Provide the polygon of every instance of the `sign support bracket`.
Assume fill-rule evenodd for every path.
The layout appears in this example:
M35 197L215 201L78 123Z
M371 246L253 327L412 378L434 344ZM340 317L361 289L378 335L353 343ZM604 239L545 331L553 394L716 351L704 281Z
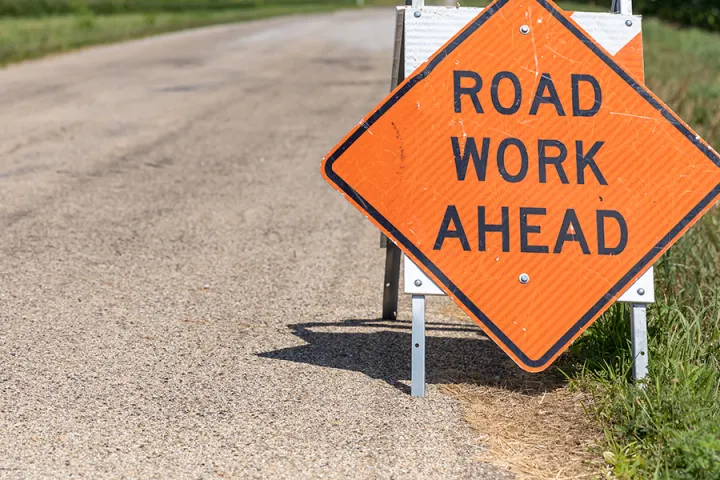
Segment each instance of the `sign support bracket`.
M425 373L425 295L412 295L412 345L411 368L411 395L414 397L424 397L426 388Z
M382 311L382 320L397 320L400 273L400 265L402 257L402 252L393 242L389 242L386 236L381 232L380 247L386 249L386 254ZM404 42L405 35L404 26L405 9L399 6L396 10L396 19L394 49L391 83L391 92L404 78L405 49ZM411 0L406 0L406 5L411 4Z

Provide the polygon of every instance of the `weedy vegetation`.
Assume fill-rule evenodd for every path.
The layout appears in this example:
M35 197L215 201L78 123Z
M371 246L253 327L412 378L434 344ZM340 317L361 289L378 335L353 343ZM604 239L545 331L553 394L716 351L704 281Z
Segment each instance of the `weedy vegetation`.
M0 66L15 62L96 44L109 43L161 33L203 26L257 19L280 15L308 13L354 7L356 0L16 0L0 0ZM374 3L391 4L387 0L367 0L368 4Z
M0 65L40 57L48 54L70 50L92 45L116 42L166 32L204 26L257 19L280 15L307 13L331 10L338 7L327 4L308 4L304 5L273 6L225 10L197 10L185 12L160 12L126 13L107 15L99 15L87 10L81 13L22 18L14 17L0 18Z

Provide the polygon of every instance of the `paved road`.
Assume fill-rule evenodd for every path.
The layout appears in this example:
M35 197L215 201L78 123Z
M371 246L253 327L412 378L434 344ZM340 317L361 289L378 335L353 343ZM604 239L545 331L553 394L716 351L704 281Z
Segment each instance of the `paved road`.
M419 400L407 396L410 339L407 321L379 323L383 256L375 229L324 183L319 174L320 158L385 94L389 85L393 21L391 9L280 19L200 30L79 52L0 70L0 432L0 478L59 477L268 478L499 478L507 476L477 460L483 447L464 421L459 402L439 391L436 384L469 374L487 342L472 328L444 314L444 301L433 303L434 320L442 322L430 331L430 397Z

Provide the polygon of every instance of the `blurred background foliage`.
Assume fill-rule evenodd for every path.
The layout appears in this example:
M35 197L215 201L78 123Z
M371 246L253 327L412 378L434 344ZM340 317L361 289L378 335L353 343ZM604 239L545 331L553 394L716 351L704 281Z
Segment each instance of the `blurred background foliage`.
M682 25L693 26L711 30L720 31L720 0L634 0L634 7L635 11L642 14L656 16L661 19Z
M355 0L207 0L0 0L0 16L11 17L30 17L50 15L75 14L84 14L89 13L99 15L130 13L187 12L238 9L249 9L267 6L322 4L342 6L355 4Z
M271 5L277 6L281 5L322 4L340 6L356 4L354 0L0 0L0 17L29 17L51 15L87 13L102 15L124 13L183 12L255 8ZM634 0L634 9L636 13L655 16L661 19L681 25L693 26L711 30L720 31L720 0ZM603 1L587 0L588 4L609 3ZM370 3L401 3L387 1Z

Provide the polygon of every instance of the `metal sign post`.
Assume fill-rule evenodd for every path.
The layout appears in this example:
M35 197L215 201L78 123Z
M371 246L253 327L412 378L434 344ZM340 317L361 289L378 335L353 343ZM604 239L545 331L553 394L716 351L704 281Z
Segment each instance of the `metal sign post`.
M387 241L387 237L381 232L380 247L386 249L386 255L382 312L382 319L387 320L397 320L400 266L402 254L399 248L393 243ZM404 23L405 7L396 7L396 18L393 60L391 82L391 91L395 89L400 81L404 80L404 53L405 49L404 44ZM407 0L405 5L410 5L411 0Z

